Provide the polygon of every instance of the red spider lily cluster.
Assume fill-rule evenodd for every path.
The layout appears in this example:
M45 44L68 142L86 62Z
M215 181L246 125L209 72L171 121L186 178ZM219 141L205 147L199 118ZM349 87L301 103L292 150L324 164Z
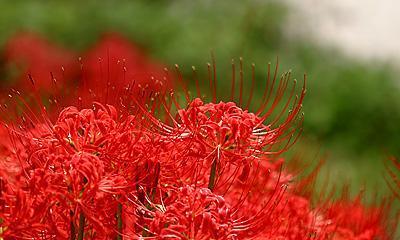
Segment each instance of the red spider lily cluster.
M243 106L243 78L240 76L238 95L233 81L230 101L217 101L215 76L209 79L212 100L192 95L183 81L179 70L175 75L184 90L183 96L171 89L173 75L135 50L136 48L120 37L109 35L82 59L79 72L73 66L61 72L65 76L57 76L41 67L48 63L69 66L70 56L30 36L17 41L38 43L38 48L29 52L28 61L24 63L33 83L34 95L28 98L14 89L9 96L15 100L1 106L1 112L4 117L0 130L0 239L274 239L352 239L356 240L381 239L392 239L396 221L390 218L390 201L371 207L363 205L360 197L353 199L343 197L336 201L325 199L313 201L310 191L314 177L298 179L296 175L282 167L286 160L278 156L296 142L301 130L303 99L305 95L305 82L299 91L287 72L278 79L276 70L272 75L268 69L267 86L257 109L250 111L251 94L248 99L247 106ZM73 86L69 81L80 80L77 88L61 89L54 82L55 78L64 80L66 86ZM37 90L43 86L50 91L49 103L43 104ZM11 59L20 54L17 43L10 43L7 57ZM60 61L52 62L48 57L54 53ZM209 66L210 73L215 72L215 64Z

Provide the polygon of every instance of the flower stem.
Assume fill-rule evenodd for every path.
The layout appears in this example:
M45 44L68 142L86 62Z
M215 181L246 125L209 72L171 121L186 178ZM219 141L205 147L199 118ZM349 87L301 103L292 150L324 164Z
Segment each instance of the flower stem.
M212 192L215 186L216 171L217 165L217 159L215 158L212 163L210 173L208 188L209 188Z
M85 221L85 217L82 211L80 214L79 221L78 238L76 239L81 240L83 240L84 234ZM88 181L86 177L84 177L82 181L83 183L83 187L81 191L81 193L82 195L85 189L85 185Z
M70 211L70 215L71 219L70 224L70 240L75 240L76 235L75 228L75 224L73 220L73 217L74 213L71 209Z
M84 233L85 217L83 213L80 214L79 223L78 236L78 240L83 240L84 234Z
M122 204L120 203L118 203L117 208L116 219L117 217L117 235L116 240L122 240L122 232L123 228L122 215Z

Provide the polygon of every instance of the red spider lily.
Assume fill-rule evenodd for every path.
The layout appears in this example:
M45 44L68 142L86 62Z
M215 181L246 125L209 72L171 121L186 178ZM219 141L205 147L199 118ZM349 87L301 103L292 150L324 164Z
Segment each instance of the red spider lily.
M79 222L80 216L85 216L87 224L95 230L97 236L111 236L116 235L115 224L115 211L122 202L126 200L125 195L134 189L144 173L141 166L146 164L145 159L136 158L139 162L135 160L136 152L140 151L134 143L144 136L143 132L136 131L135 117L131 116L123 119L118 119L116 109L110 106L106 107L98 104L96 110L85 109L80 111L73 107L64 109L55 124L41 127L24 133L14 130L12 136L19 139L20 144L14 148L24 148L24 154L17 154L16 157L24 162L14 177L1 175L6 181L6 186L11 190L3 192L5 205L11 210L2 213L3 224L7 227L5 237L22 237L27 236L39 238L43 236L50 236L67 237L70 228L74 228L78 234L78 228L83 229L83 225ZM39 230L31 229L32 221L39 226L45 226ZM28 222L22 222L16 217L23 214ZM19 235L20 228L24 228L24 235ZM25 214L35 214L34 218Z
M234 214L231 208L225 201L223 197L214 194L207 188L196 188L189 186L185 186L170 192L166 198L161 200L159 204L149 203L152 209L145 206L139 207L136 211L140 212L143 217L143 221L138 223L143 225L144 229L144 234L150 237L155 236L162 239L170 238L185 239L232 239L237 238L238 231L237 227L232 216Z
M26 90L31 88L27 88L28 84L28 75L34 76L35 80L35 85L42 91L49 91L54 89L53 81L57 81L61 86L67 83L64 81L71 81L75 80L78 68L75 55L71 52L64 49L48 41L33 33L20 33L9 39L5 46L4 53L4 59L11 79L10 80L14 82L12 85L17 86Z
M330 219L331 223L330 225L326 226L326 231L331 233L333 239L373 239L379 237L379 239L392 239L397 225L397 221L389 221L390 218L389 211L391 203L388 201L376 206L367 207L361 203L361 195L353 200L347 199L342 199L330 204L330 206L325 208L329 210L325 214L326 218Z
M172 78L167 76L164 69L161 64L149 58L142 50L120 35L115 33L103 34L103 37L88 51L82 56L82 90L89 89L90 93L96 95L97 99L105 100L109 101L115 98L120 98L122 89L126 87L136 89L139 91L157 91L159 88L164 89L171 86Z
M204 103L206 99L192 98L178 71L178 80L184 90L184 103L172 92L169 98L164 86L157 86L150 91L138 81L133 85L136 72L147 71L148 64L129 60L134 68L126 71L118 60L115 68L110 65L118 59L119 51L130 52L119 39L110 38L104 48L110 53L106 75L102 71L104 62L94 53L87 70L83 67L83 85L76 105L60 109L52 106L45 108L39 103L38 112L16 92L17 102L24 105L24 113L16 113L17 117L4 120L3 130L9 134L9 140L0 141L0 210L0 238L13 239L203 239L389 239L391 235L385 220L388 209L382 206L367 209L358 201L345 199L332 203L319 202L312 204L309 195L300 193L309 191L306 183L293 184L295 176L281 167L285 160L277 157L295 142L300 132L302 103L305 93L305 83L296 97L296 81L290 89L290 72L277 79L277 70L272 74L268 71L266 88L258 109L252 114L249 109L253 97L250 93L246 106L242 103L244 78L240 78L238 100L235 104L235 80L232 84L231 102L217 102L215 73L210 79L212 102ZM15 105L0 109L9 116ZM72 102L58 97L60 106ZM214 64L209 66L210 77L215 70ZM55 111L58 115L57 120L51 118ZM153 75L165 81L167 77ZM144 78L150 77L153 73L146 74ZM156 74L167 74L164 70ZM123 78L131 73L133 77ZM89 90L89 96L82 93ZM99 101L88 105L94 99Z
M212 96L214 103L204 104L200 98L191 99L186 93L187 108L182 108L175 97L171 94L171 104L161 99L161 106L170 118L168 122L172 122L171 126L158 120L151 113L147 115L147 110L142 108L143 112L153 123L163 138L173 142L173 146L178 148L176 157L172 161L176 169L184 169L183 173L193 177L184 181L203 187L206 182L211 189L218 188L220 183L226 187L230 185L230 180L238 176L240 169L242 178L246 177L251 165L262 155L276 155L283 152L296 141L299 131L298 126L302 123L301 106L306 91L304 83L300 97L294 97L294 92L296 85L295 81L286 102L273 119L271 114L277 107L284 94L290 80L290 74L283 74L276 88L277 68L273 76L268 72L267 84L262 103L256 114L250 113L242 109L232 102L226 103L215 103L216 96ZM280 123L279 121L285 111L287 111L289 106L292 107L289 114ZM215 84L210 78L211 89L215 95ZM177 117L173 118L172 108L177 109ZM270 95L275 89L277 94L274 98ZM240 89L238 98L242 98L242 87ZM267 118L271 122L267 125L263 125ZM271 105L267 112L265 109L267 105ZM231 99L235 97L233 92Z
M7 78L10 82L8 87L18 88L27 91L32 90L32 83L36 91L46 95L51 94L50 101L58 102L60 96L75 94L80 96L80 99L89 104L95 100L109 103L113 101L118 102L121 97L126 94L126 89L136 89L136 95L166 89L172 86L172 76L166 75L162 64L148 57L141 49L121 35L114 33L105 34L91 49L83 53L78 60L78 54L60 47L33 33L20 33L9 39L5 46L3 56ZM77 104L75 99L68 98L60 101L67 105ZM75 93L78 80L80 85L77 89L79 93ZM143 100L144 97L136 99Z

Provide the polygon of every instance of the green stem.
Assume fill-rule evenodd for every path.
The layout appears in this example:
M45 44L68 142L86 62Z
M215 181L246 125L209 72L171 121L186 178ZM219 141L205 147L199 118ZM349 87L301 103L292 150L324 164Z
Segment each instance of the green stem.
M75 224L73 220L73 216L74 214L72 210L70 210L70 215L71 219L70 224L70 240L75 240L76 235L75 228Z
M153 185L151 192L151 199L153 202L155 198L157 193L157 189L158 183L160 172L160 164L158 161L155 167L155 177Z
M79 240L83 240L84 234L85 221L85 217L82 211L80 214L79 221L78 237L77 239ZM83 195L85 188L85 186L88 181L85 176L82 181L83 183L83 187L81 191L81 195Z
M123 223L122 218L122 204L120 203L118 203L117 208L116 219L117 217L117 232L118 230L116 240L122 240Z
M217 163L217 159L215 158L212 163L210 173L208 188L209 188L212 192L215 186L216 175Z
M84 234L85 221L85 217L83 213L80 214L79 223L78 236L78 240L83 240Z

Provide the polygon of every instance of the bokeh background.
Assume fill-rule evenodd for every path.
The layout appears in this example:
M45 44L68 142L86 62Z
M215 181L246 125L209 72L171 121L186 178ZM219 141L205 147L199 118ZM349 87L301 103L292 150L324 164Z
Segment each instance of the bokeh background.
M400 156L400 126L400 80L398 76L398 60L400 47L393 40L396 19L390 19L392 7L384 8L371 5L373 1L333 1L294 0L280 1L255 0L243 1L189 1L185 0L121 1L14 1L0 0L0 49L4 48L10 38L19 32L33 32L64 48L77 52L90 48L104 32L118 32L139 46L153 58L168 65L179 64L185 76L190 74L192 65L197 66L199 76L207 76L205 63L210 61L210 53L214 53L217 64L218 80L221 87L230 85L231 79L230 65L232 58L244 57L245 68L250 69L250 64L255 62L257 85L253 104L261 95L268 61L274 64L277 56L280 60L280 72L291 69L295 78L302 79L303 73L308 73L308 91L304 106L305 118L303 139L298 143L294 151L300 151L305 160L327 159L322 176L329 176L334 184L350 183L354 193L365 185L381 194L388 193L383 177L384 170L383 162L389 155ZM5 88L16 73L9 64L1 64L0 84ZM391 6L390 0L380 1L380 6Z

